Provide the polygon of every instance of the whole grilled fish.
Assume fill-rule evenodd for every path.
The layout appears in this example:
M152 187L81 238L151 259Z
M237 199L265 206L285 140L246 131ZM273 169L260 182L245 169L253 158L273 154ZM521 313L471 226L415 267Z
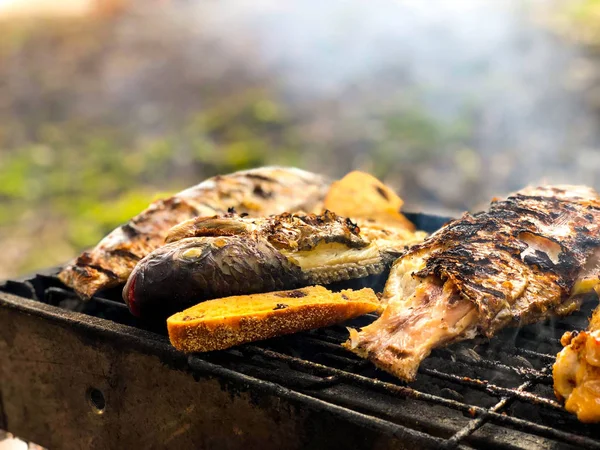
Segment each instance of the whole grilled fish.
M241 213L245 213L256 217L292 211L320 211L329 184L322 176L294 168L264 167L211 178L170 198L154 202L144 211L106 236L93 250L84 253L72 264L63 269L59 275L62 282L71 287L83 298L89 298L99 290L123 284L139 260L163 244L169 229L179 223L197 216L211 216L227 212L230 207Z
M387 305L381 317L360 331L350 330L350 340L344 344L348 349L372 361L376 366L408 381L414 379L420 363L435 347L481 335L490 337L504 327L528 324L553 315L566 315L578 308L582 295L590 291L598 281L599 269L596 263L600 245L600 197L590 188L573 186L548 186L526 189L510 196L505 200L493 202L489 211L465 215L443 227L423 242L410 248L393 265L382 298Z
M563 335L561 342L564 348L558 355L553 368L554 388L555 393L558 398L565 401L565 408L570 412L576 414L579 420L587 423L600 422L600 306L594 311L587 330L580 332L568 332ZM600 265L600 260L595 262Z
M133 314L139 316L164 316L204 300L220 297L290 289L316 284L325 284L359 278L384 272L409 241L422 239L423 233L416 234L406 230L386 230L378 226L362 230L349 219L342 218L327 210L323 215L285 214L259 219L229 215L223 217L199 218L180 224L172 230L167 238L167 244L148 255L135 267L123 291L123 297Z

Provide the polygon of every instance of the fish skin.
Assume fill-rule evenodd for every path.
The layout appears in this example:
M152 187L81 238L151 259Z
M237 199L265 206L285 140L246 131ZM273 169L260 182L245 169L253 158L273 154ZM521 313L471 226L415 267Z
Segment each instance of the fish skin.
M62 282L75 290L80 297L88 299L100 290L124 284L136 264L145 256L163 244L169 230L178 223L199 216L209 216L226 213L229 208L234 208L238 212L257 217L289 211L319 211L330 182L318 175L295 168L277 167L263 167L213 177L170 198L154 202L145 210L133 218L126 224L112 231L94 248L81 254L76 260L61 271L59 277Z
M323 214L285 214L257 219L232 215L198 218L180 224L171 231L167 239L169 243L146 256L134 269L123 291L123 297L134 316L164 316L204 300L221 297L289 289L316 284L326 284L364 277L385 271L404 248L404 242L399 240L369 240L364 238L359 227L350 220L325 210Z
M323 214L291 214L287 212L281 214L263 218L251 218L232 213L223 216L203 217L195 218L182 223L172 228L167 235L166 242L173 242L187 237L241 235L254 235L264 237L276 247L292 251L310 250L320 243L340 243L352 248L366 247L369 243L360 236L361 231L357 224L346 218L340 217L330 211L324 211Z
M480 313L479 330L489 338L498 330L511 324L525 324L537 321L549 310L555 310L567 300L579 273L592 251L600 247L600 199L595 191L583 191L581 187L574 189L582 196L577 198L569 189L543 187L538 190L530 188L491 205L490 211L471 215L467 214L461 219L446 226L425 243L418 245L406 253L413 254L427 248L441 246L445 241L452 244L443 251L434 253L427 260L426 267L414 275L421 278L431 275L452 281L461 294L475 303ZM555 263L541 251L522 257L528 246L524 241L530 235L537 236L561 248ZM532 294L528 303L522 305L517 303L520 291L515 288L515 280L522 280L525 275ZM508 308L512 314L502 315Z
M252 239L246 236L224 236L222 237L189 237L165 245L149 255L138 264L132 273L123 291L124 300L133 314L140 317L164 317L204 300L246 293L255 293L282 290L301 286L304 277L300 267L287 259L265 239Z
M566 315L578 308L583 296L592 289L580 290L575 288L586 270L586 263L590 257L596 258L600 247L600 198L593 189L577 186L544 186L537 188L528 188L492 203L488 211L465 215L443 227L424 241L408 249L393 265L382 298L387 307L380 318L359 332L353 331L346 347L383 369L407 381L413 380L420 362L436 347L480 335L491 337L503 327L529 324L550 316ZM596 266L587 276L597 280L599 272Z

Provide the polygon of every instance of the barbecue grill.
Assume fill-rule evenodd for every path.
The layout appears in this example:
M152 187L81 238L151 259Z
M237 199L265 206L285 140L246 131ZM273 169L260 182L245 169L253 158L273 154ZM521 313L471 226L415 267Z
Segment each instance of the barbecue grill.
M491 340L470 341L434 351L422 364L416 382L407 384L379 370L339 346L348 336L343 325L287 336L210 353L187 356L170 347L164 324L143 322L130 315L118 291L104 293L84 303L57 279L55 270L0 284L0 428L51 448L176 448L255 449L345 448L354 449L457 448L547 449L578 448L600 449L600 427L579 423L575 417L564 411L553 395L551 370L563 331L585 328L595 299L590 298L581 311L570 317L505 331ZM448 219L420 214L406 214L420 229L432 232ZM349 326L363 327L376 317L370 314L349 322Z

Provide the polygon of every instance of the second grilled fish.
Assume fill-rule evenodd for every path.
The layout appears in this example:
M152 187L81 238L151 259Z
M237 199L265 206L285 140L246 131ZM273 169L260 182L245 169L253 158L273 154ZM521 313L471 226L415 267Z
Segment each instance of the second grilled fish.
M503 327L528 324L553 315L565 315L578 308L581 296L594 288L600 273L597 263L600 246L600 198L592 189L574 186L547 186L539 188L528 188L491 205L489 211L463 217L450 223L429 237L426 241L411 248L394 263L381 301L388 304L381 317L360 331L352 330L350 340L344 345L357 354L370 360L378 367L408 381L413 380L421 362L435 347L481 335L490 337Z
M85 252L70 265L64 268L59 275L61 281L75 290L84 300L103 289L124 284L132 270L139 260L163 244L169 229L179 223L197 216L209 216L226 213L231 206L241 213L247 213L256 217L292 211L320 211L329 182L321 176L295 168L275 167L263 167L211 178L170 198L154 202L150 207L110 233L92 250Z
M381 273L388 268L406 244L423 238L423 233L413 233L406 230L387 230L380 227L366 227L362 230L353 222L328 211L321 215L298 215L286 214L260 219L230 215L222 217L200 218L188 221L173 228L167 238L167 244L148 255L134 269L123 291L123 296L133 314L140 316L165 316L200 301L219 297L282 290L315 284L325 284L359 278Z

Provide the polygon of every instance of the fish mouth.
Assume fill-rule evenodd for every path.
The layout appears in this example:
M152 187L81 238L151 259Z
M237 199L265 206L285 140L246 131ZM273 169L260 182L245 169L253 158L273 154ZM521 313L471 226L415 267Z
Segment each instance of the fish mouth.
M149 286L149 278L146 272L146 267L142 266L136 266L136 267L128 279L123 289L122 297L132 314L137 317L141 317L147 308L148 301L152 299L153 295L148 295L148 293L154 291Z
M135 293L135 289L137 281L138 274L134 272L130 276L123 290L123 299L128 307L131 313L136 317L140 317L141 314L139 305L136 299Z

